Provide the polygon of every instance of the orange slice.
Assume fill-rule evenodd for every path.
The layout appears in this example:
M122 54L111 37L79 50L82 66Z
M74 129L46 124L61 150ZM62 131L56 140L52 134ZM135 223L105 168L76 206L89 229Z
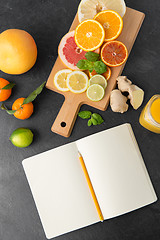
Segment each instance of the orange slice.
M126 47L122 42L118 41L112 41L104 44L101 51L101 58L104 63L109 66L112 67L120 66L121 65L127 60L128 56L128 51Z
M104 41L105 36L105 32L103 27L102 26L99 22L95 20L90 19L82 22L78 25L75 31L75 41L79 48L80 48L85 51L93 51L100 47Z
M112 10L107 10L100 12L96 15L94 19L100 23L103 27L105 31L105 41L109 41L114 40L121 34L123 27L123 21L121 16L116 12Z
M104 76L107 81L110 79L111 75L111 70L107 65L107 71L104 73L100 75ZM89 71L89 77L91 78L93 76L97 74L98 73L94 70L90 73Z

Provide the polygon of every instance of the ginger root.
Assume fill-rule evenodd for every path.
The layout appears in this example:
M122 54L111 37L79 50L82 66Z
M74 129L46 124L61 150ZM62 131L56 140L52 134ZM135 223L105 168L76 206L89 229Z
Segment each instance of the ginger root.
M111 108L113 112L118 112L123 113L127 111L129 106L128 107L127 100L130 99L130 102L134 109L136 110L141 106L144 99L144 92L142 89L135 85L133 85L131 81L125 76L120 76L117 78L118 88L119 89L114 90L111 92L110 101ZM128 92L128 97L125 97L122 93L124 92Z
M134 109L136 110L142 105L144 98L144 91L140 88L135 85L132 84L130 87L129 91L129 95L128 97L130 100L130 102Z
M122 92L129 92L130 85L133 83L128 79L127 78L126 76L119 76L117 79L118 89Z
M116 89L117 90L113 90L111 93L110 98L110 102L111 108L113 112L118 112L123 113L127 111L128 109L128 104L126 103L127 101L127 97L126 97L122 94L120 90Z
M132 83L129 79L128 80L126 76L120 76L117 78L118 88L121 92L127 92L129 93L128 98L129 100L130 98L130 102L134 109L136 110L142 105L144 98L144 91L140 88L137 86L132 84Z

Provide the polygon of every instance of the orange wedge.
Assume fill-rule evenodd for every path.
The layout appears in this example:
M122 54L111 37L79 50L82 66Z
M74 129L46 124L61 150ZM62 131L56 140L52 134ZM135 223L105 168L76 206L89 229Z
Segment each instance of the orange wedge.
M105 40L103 41L108 41L115 40L121 34L123 27L123 21L121 16L116 12L112 10L107 10L100 12L93 18L97 21L102 25L105 31Z
M107 81L110 79L111 75L111 70L107 65L107 71L104 73L100 75L104 76ZM89 77L91 78L93 76L97 74L95 70L94 70L90 73L89 71Z
M90 19L82 22L78 25L75 31L75 41L79 48L80 48L85 51L93 51L100 47L104 41L105 36L105 32L103 27L102 26L99 22L95 20Z
M104 44L101 50L101 58L103 62L107 65L111 67L116 67L121 65L127 60L128 56L128 51L126 47L122 42L118 41L112 41Z

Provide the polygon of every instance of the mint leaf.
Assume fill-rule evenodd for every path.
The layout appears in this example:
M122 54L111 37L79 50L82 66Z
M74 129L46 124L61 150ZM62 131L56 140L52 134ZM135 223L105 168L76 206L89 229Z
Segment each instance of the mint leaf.
M82 59L83 60L79 60L76 66L80 69L83 70L87 70L88 68L87 63L86 65L86 60Z
M97 125L99 125L103 123L104 121L102 117L98 114L97 113L93 113L92 116L92 118L96 120L97 121Z
M92 115L91 119L92 123L94 126L98 125L98 121L94 118L93 117Z
M14 83L11 83L7 84L4 88L3 86L2 90L6 90L11 89L17 84Z
M89 51L91 52L87 52L85 55L86 59L92 62L95 62L99 60L100 59L100 55L97 53L93 52Z
M94 70L95 70L97 74L102 74L106 72L107 70L107 66L101 61L98 61L94 62Z
M89 111L82 111L78 113L78 116L83 119L89 119L91 117L92 113Z
M90 120L92 119L88 120L88 125L89 127L92 126L92 120Z
M41 85L34 91L26 98L24 100L22 105L27 104L33 101L34 101L38 94L39 95L41 93L45 85L46 81Z
M94 69L94 63L90 62L89 61L88 68L89 72L92 72Z
M87 52L85 55L85 56L87 59L88 60L83 59L79 60L76 66L80 69L83 70L89 70L89 72L93 72L91 71L95 70L97 74L102 74L107 71L107 67L100 59L99 61L100 57L99 54L98 54L94 52Z
M104 121L103 119L99 114L95 113L92 114L90 111L82 111L78 113L78 116L82 118L83 119L89 119L88 121L88 125L89 127L93 125L95 126L98 125L102 124Z
M18 110L8 110L3 103L1 106L1 109L6 111L8 114L12 115Z
M83 59L81 61L80 59L76 66L77 66L79 69L84 70L94 69L93 65L95 65L93 63L87 60Z

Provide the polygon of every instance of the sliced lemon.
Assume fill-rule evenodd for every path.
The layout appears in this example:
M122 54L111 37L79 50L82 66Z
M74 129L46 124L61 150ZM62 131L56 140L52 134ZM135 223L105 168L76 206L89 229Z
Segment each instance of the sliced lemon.
M88 77L84 72L80 71L73 71L72 73L68 74L66 82L67 84L68 89L72 92L75 93L82 93L86 91L88 86Z
M68 69L64 69L59 71L55 74L54 79L54 83L57 89L64 92L69 91L68 87L67 86L66 81L68 74L70 74L72 71Z
M94 76L90 78L89 82L89 86L94 85L92 84L97 84L101 85L104 89L107 87L107 82L104 76L97 74L95 75Z
M98 101L102 100L105 94L105 90L104 89L101 85L97 84L94 84L90 86L89 87L87 90L87 97L92 101Z
M107 10L113 10L117 12L122 18L125 14L126 10L126 5L124 0L82 0L79 5L78 12L78 16L79 22L81 22L87 19L93 19L96 15L97 14L102 11Z

